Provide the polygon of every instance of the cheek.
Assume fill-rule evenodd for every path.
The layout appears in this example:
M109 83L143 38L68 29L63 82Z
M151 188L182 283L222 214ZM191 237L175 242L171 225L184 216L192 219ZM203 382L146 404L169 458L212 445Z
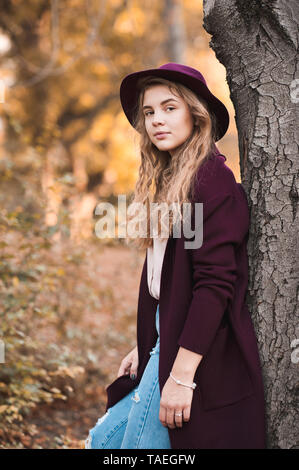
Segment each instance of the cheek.
M178 113L175 120L175 124L177 128L177 129L180 133L185 135L190 132L191 128L193 128L192 119L190 119L190 116L184 112L180 113Z
M193 129L193 121L192 116L187 116L185 122L185 126L186 132L189 136Z

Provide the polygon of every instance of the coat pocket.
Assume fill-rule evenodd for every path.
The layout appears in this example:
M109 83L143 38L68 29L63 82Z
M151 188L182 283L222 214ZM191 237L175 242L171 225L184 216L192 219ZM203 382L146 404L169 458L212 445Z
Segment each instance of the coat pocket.
M204 356L200 364L196 373L196 377L199 389L199 393L203 409L206 411L230 405L250 396L254 393L254 389L247 365L237 342L230 324L227 323L224 327L218 329L212 345L206 356Z

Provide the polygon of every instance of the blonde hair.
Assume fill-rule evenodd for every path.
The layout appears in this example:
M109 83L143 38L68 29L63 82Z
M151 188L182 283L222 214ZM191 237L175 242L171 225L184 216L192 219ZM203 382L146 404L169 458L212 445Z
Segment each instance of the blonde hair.
M140 237L136 231L132 230L132 222L130 226L130 233L125 240L126 244L132 243L141 249L153 246L153 240L150 234L150 218L158 214L160 234L160 217L159 206L149 212L149 208L157 205L152 203L165 203L169 206L173 203L173 210L169 215L169 222L168 233L172 232L174 223L183 219L181 209L183 203L192 201L194 194L194 181L197 171L215 148L215 141L217 129L216 119L213 113L209 110L206 102L182 84L157 77L151 76L139 79L138 86L140 91L135 112L134 128L141 134L139 143L141 160L139 174L131 200L132 204L142 205L147 210L139 213L139 219L134 215L127 215L127 223L133 219L141 226L145 227L145 237ZM157 84L166 85L174 95L182 97L188 106L193 118L194 127L190 136L180 147L173 157L166 151L160 151L151 141L146 130L143 109L142 109L145 90ZM154 188L150 189L154 182Z

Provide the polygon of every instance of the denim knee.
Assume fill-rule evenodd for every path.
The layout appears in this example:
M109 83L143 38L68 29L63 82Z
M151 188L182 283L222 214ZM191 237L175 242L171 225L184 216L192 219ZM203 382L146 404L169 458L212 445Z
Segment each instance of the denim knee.
M106 448L119 449L121 445L123 438L124 433L126 428L128 419L127 417L123 417L119 419L112 419L106 427L104 421L110 413L110 409L108 409L106 414L98 420L96 426L89 431L89 435L85 442L85 449L104 449Z
M128 415L130 408L131 399L138 389L135 388L123 398L113 406L107 409L107 412L101 417L98 420L94 427L90 429L89 434L85 442L85 448L89 449L96 448L105 448L109 442L115 444L119 440L121 432L126 424L127 423ZM106 422L107 416L109 418Z
M96 424L93 428L89 430L89 434L85 441L85 449L92 449L92 443L93 435L95 428L103 422L107 417L110 413L110 408L108 408L107 412L101 417L98 420Z

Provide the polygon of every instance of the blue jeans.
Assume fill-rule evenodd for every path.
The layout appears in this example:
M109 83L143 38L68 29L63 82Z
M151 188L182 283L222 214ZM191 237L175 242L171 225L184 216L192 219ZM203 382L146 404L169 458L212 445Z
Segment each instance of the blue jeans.
M156 345L150 352L150 358L148 362L138 386L108 410L103 416L99 418L96 424L90 431L85 443L85 449L171 449L171 445L168 432L168 428L163 426L159 419L160 401L160 392L158 371L159 367L160 335L159 337L159 304L156 313L156 327L158 334Z

